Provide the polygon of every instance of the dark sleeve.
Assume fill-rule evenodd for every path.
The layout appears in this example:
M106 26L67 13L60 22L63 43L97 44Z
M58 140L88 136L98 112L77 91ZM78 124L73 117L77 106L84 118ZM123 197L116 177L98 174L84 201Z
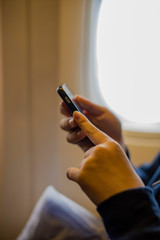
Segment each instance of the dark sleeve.
M152 163L146 164L143 165L137 168L135 168L135 169L137 173L143 181L145 185L150 185L159 179L160 179L160 151L155 158Z
M142 187L144 188L139 188L126 191L116 195L108 199L99 205L97 209L100 214L102 218L107 232L110 238L114 240L121 240L119 239L128 240L135 240L152 239L156 240L160 239L160 211L158 203L155 199L154 194L152 189L148 187Z

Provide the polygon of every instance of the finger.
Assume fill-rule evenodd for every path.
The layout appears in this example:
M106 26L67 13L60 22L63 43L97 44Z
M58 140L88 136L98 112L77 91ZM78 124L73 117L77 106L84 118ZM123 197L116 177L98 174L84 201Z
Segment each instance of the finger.
M103 109L102 107L98 105L93 103L87 99L80 96L75 96L75 99L74 99L78 104L81 108L87 111L92 114L97 115L98 115L103 113Z
M94 146L94 145L86 136L85 138L78 142L79 147L81 147L81 148L84 152L84 153Z
M70 167L70 169L69 167L66 173L66 174L68 178L69 179L73 181L78 182L78 178L80 170L79 169L79 168Z
M95 148L95 146L92 146L91 148L86 151L84 155L84 159L85 159L92 155L93 152Z
M72 116L72 113L71 112L65 103L66 102L61 102L60 105L60 112L64 115L68 117Z
M111 139L110 137L101 131L92 124L84 115L79 112L75 111L73 114L73 117L75 121L77 124L88 138L96 145L106 142L106 141Z
M76 127L77 125L75 121L74 121L72 117L67 118L61 119L60 124L61 129L66 130L64 131L69 131Z
M67 137L67 141L73 144L76 144L83 140L86 136L85 135L82 131L83 130L79 129L72 132L68 132Z

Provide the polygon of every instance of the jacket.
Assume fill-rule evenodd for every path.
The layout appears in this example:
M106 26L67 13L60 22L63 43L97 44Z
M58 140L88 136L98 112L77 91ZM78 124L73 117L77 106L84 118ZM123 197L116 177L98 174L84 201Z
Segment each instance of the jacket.
M103 220L105 227L110 239L117 240L144 240L142 239L160 240L160 152L151 164L146 164L135 169L137 173L143 181L145 185L145 187L138 188L125 191L111 197L100 204L97 209L101 216Z

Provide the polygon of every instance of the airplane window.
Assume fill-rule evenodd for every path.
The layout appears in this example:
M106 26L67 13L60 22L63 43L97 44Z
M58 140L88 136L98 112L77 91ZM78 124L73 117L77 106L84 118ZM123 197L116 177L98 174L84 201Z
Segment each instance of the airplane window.
M156 125L160 132L160 13L160 0L134 0L130 1L126 0L103 0L101 4L99 15L97 31L97 54L98 76L98 82L100 91L106 103L118 114L124 119L140 126L141 125L151 128Z

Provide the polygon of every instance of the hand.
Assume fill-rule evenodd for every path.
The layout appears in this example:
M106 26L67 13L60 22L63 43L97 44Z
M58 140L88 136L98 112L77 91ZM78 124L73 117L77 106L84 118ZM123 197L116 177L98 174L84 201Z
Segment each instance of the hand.
M134 170L130 162L126 156L120 145L110 137L96 128L95 126L91 124L87 118L82 114L78 112L74 112L73 116L76 123L83 132L91 141L95 146L91 148L85 153L84 158L78 168L72 167L67 170L67 177L71 180L75 181L80 185L82 189L93 202L98 205L105 200L114 195L121 192L132 188L143 187L144 185L139 177Z
M125 145L124 145L122 133L121 126L120 122L114 114L106 108L95 104L84 98L76 95L75 100L82 109L83 112L86 117L98 128L102 131L104 132L116 141L121 145L123 149L125 149ZM83 150L84 152L88 150L90 147L94 146L93 144L77 126L76 122L73 120L72 115L68 109L64 102L62 102L61 107L61 113L67 117L63 119L62 119L60 123L60 127L64 130L67 131L67 141L74 144L78 144Z

